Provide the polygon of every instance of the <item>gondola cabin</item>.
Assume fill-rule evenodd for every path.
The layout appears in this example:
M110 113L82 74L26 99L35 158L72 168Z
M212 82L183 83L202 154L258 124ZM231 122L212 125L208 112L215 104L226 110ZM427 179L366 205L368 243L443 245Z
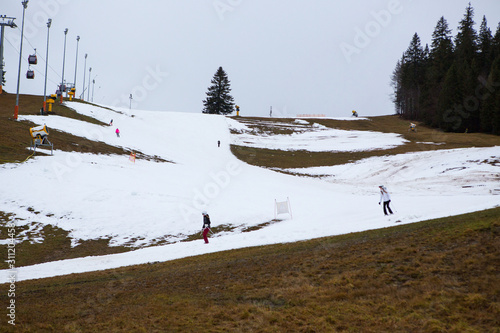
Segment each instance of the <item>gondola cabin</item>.
M32 54L34 55L29 55L28 59L28 63L31 65L36 65L37 63L37 58L36 54Z
M34 79L35 75L34 71L32 70L28 70L26 74L27 79Z

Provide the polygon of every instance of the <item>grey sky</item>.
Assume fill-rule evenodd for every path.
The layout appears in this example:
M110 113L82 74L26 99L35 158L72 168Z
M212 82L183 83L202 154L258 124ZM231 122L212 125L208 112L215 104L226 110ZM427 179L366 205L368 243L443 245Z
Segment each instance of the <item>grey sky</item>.
M36 46L39 59L34 80L26 80L27 61L22 62L21 93L43 95L47 27L46 23L49 16L53 20L50 35L48 91L53 93L61 80L64 29L68 27L65 74L66 82L74 82L77 36L81 37L79 44L77 80L77 95L82 94L84 55L88 54L86 76L87 84L90 66L95 79L94 102L118 106L128 107L130 93L134 97L132 107L138 109L201 112L205 93L217 68L221 65L228 74L236 104L240 105L242 115L268 115L272 105L274 115L323 114L330 116L350 116L352 110L357 110L360 115L375 115L392 114L394 109L390 99L390 76L397 61L409 45L412 35L417 31L424 45L430 42L432 33L439 18L444 15L455 35L469 0L356 0L352 1L316 0L126 0L118 1L88 0L31 0L26 11L25 31L28 41L23 43L23 55L26 59ZM5 90L14 94L16 89L20 29L6 28L5 59L7 73ZM471 2L475 10L476 31L485 14L493 34L500 20L500 0L477 0ZM16 23L21 27L22 9L21 0L2 0L0 15L16 16Z

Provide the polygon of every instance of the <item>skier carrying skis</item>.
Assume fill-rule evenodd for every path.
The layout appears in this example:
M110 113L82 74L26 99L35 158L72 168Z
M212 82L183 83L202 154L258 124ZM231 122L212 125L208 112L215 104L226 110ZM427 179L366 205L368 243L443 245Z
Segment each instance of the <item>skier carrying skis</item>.
M210 230L210 227L211 223L210 218L207 212L205 211L202 212L203 218L203 227L202 225L203 237L206 245L207 243L208 245L208 238L207 236Z
M380 195L379 206L383 200L383 210L385 215L389 215L387 213L387 209L388 210L390 214L394 214L389 206L391 199L389 194L387 191L386 187L382 185L379 186L381 193L380 191Z

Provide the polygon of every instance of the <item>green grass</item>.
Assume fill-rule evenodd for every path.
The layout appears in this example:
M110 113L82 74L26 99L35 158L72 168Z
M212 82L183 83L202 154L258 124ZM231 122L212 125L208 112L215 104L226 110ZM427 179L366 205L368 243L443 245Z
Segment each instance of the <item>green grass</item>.
M500 332L500 242L500 207L487 211L382 229L294 243L242 249L204 255L162 263L148 264L104 271L16 283L17 324L14 330L2 319L1 332L307 332ZM0 304L8 304L7 292L1 292Z

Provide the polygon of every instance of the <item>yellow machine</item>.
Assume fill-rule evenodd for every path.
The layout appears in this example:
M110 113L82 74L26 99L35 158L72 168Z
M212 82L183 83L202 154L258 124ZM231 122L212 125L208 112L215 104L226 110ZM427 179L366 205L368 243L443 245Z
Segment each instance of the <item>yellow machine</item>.
M357 111L353 110L352 112L352 116L357 117L358 117L358 115Z
M74 97L76 92L76 88L71 88L70 92L68 94L70 97L69 98L71 102L73 98Z
M36 147L41 146L46 146L51 147L51 156L53 152L53 145L48 139L49 132L45 124L40 126L30 128L30 132L32 140L31 147L33 147L34 151L36 151Z
M52 112L52 106L55 102L57 98L57 95L56 94L52 94L51 93L50 98L47 99L48 107L48 108L47 112Z

